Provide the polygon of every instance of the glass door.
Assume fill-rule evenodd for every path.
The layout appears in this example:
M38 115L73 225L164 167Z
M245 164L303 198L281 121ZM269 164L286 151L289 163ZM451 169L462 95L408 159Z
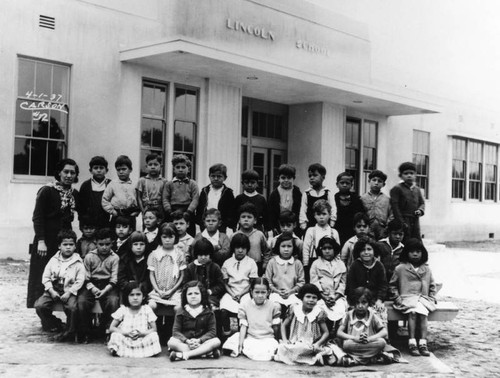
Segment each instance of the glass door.
M263 148L252 148L252 157L251 161L252 169L258 173L260 178L258 182L258 187L257 191L267 197L268 189L268 177L269 173L268 164L268 153L267 149Z

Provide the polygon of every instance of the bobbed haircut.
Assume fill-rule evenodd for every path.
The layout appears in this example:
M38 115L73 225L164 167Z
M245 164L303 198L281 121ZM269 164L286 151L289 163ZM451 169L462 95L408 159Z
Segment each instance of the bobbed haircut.
M316 296L318 300L321 299L321 293L317 286L313 284L307 283L299 289L297 296L299 299L303 300L304 296L307 294L312 294Z
M247 250L247 252L249 251L250 247L250 243L249 239L245 234L241 233L234 233L232 237L230 243L230 249L231 253L234 253L235 249L238 248L243 248Z
M57 241L58 245L62 243L64 239L72 239L75 244L77 241L77 236L75 232L71 230L67 229L62 229L57 235Z
M119 155L115 162L115 168L117 168L124 165L128 167L131 171L132 169L132 162L130 158L126 155Z
M284 176L293 178L294 180L296 177L296 168L293 166L289 164L283 164L279 166L278 171L278 176L284 175Z
M168 237L174 237L175 239L174 243L177 244L178 240L178 236L176 228L174 224L172 223L164 223L159 227L160 235L164 235Z
M259 277L251 280L250 285L250 294L252 298L253 296L253 291L256 285L265 285L268 292L268 296L269 298L270 290L270 284L266 277Z
M95 166L104 166L108 171L108 162L105 158L104 156L95 156L93 157L92 157L89 163L89 168L91 169Z
M318 243L318 247L316 249L316 253L319 257L323 257L323 253L322 250L324 246L328 245L332 246L332 247L334 251L334 258L338 256L341 252L341 248L337 241L333 238L329 236L325 236L320 239Z
M188 304L187 299L187 293L188 289L196 287L198 287L199 290L201 294L201 305L206 308L209 307L209 296L207 290L204 285L200 282L196 280L193 280L188 282L183 286L181 296L181 303L182 307L186 306Z
M385 183L387 179L387 175L383 172L380 170L374 170L368 175L368 179L370 180L374 178L378 178L382 180Z
M364 246L369 245L373 248L374 252L374 256L377 257L380 255L380 251L376 241L373 239L367 236L363 236L358 239L353 248L353 252L352 252L354 260L358 258L359 258L361 251L366 247Z
M401 175L404 171L411 170L416 172L416 165L412 162L404 162L398 167L399 175Z
M422 256L420 261L417 266L419 266L427 262L428 260L428 252L421 240L414 238L408 240L404 243L404 247L402 253L401 251L400 260L402 262L409 262L409 253L413 251L418 250L422 252Z
M73 183L77 183L78 181L79 172L79 168L77 164L73 159L66 158L61 160L56 164L56 165L54 173L54 177L56 181L60 181L60 177L59 175L66 165L70 165L75 167L75 172L76 174Z
M273 248L273 253L276 255L280 255L280 247L283 242L292 240L290 241L292 241L293 250L292 248L292 255L297 256L299 253L299 251L295 241L292 233L288 232L284 232L278 236L276 240L275 244Z
M226 178L227 178L227 166L221 163L218 163L213 165L209 168L209 175L213 174L218 172Z
M370 306L373 306L375 302L375 298L371 290L365 287L356 287L358 288L354 289L351 297L350 306L354 306L358 303L364 298L368 302Z
M308 173L313 173L317 171L320 175L325 176L327 172L325 167L322 164L318 163L312 163L308 168Z
M193 254L196 258L197 257L201 255L209 255L211 259L212 258L215 252L212 243L208 240L204 238L201 238L194 243L193 248Z
M134 231L130 236L130 240L131 244L135 243L136 242L143 242L143 243L147 244L147 238L145 234L141 231Z
M131 292L135 289L139 289L143 295L143 299L142 303L143 305L146 299L146 294L144 291L143 286L142 288L138 281L131 281L126 283L122 291L122 301L124 305L124 306L129 307L130 305L129 298L128 298Z

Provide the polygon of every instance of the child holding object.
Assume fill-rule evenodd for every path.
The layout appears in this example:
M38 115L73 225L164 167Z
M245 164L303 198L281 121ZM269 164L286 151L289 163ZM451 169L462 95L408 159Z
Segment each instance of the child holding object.
M428 253L421 241L417 239L409 239L406 243L400 257L401 264L397 266L390 281L390 287L394 300L394 308L408 315L409 351L412 356L430 356L427 346L427 322L428 314L436 309L436 287L432 273L427 263L428 259ZM420 339L417 346L416 332L417 322L420 327Z
M117 311L112 314L113 321L110 326L111 337L108 343L108 348L113 356L141 358L146 357L150 357L161 353L161 348L155 322L157 317L149 306L143 304L145 296L138 283L133 281L126 284L122 293L123 303Z
M278 345L277 339L279 334L280 319L281 313L279 304L273 302L269 300L270 288L269 283L266 278L258 278L252 281L250 292L252 299L244 301L239 308L238 317L240 321L240 332L234 334L225 342L223 349L231 350L231 356L236 357L242 353L252 360L263 361L268 361L272 360Z
M214 358L218 358L220 355L219 349L221 342L216 336L216 325L215 316L213 312L210 308L207 291L201 283L197 281L191 281L185 284L182 293L182 307L177 311L174 323L172 336L168 342L168 346L172 351L170 354L170 361L184 360L209 354Z
M274 359L290 365L301 364L305 364L312 365L317 364L324 365L323 356L327 355L331 355L331 350L324 347L329 335L329 333L326 323L326 315L317 304L318 300L321 296L319 289L314 284L305 284L299 291L298 296L303 303L290 307L288 314L281 326L281 333L283 341L279 346Z

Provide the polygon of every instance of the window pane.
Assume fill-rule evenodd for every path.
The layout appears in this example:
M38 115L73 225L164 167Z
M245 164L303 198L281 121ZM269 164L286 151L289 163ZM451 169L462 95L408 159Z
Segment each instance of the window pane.
M186 117L186 107L185 90L182 88L177 88L175 89L175 93L176 99L175 97L174 111L174 115L176 119L185 119Z
M29 162L30 140L28 139L15 138L14 155L14 174L22 174L26 175L29 174Z
M67 113L56 111L50 110L50 116L49 123L50 121L49 139L57 139L64 140L66 135L65 135L67 127L68 119Z
M185 152L194 152L193 148L194 146L194 126L191 122L176 121L174 129L174 149Z
M42 176L46 175L47 146L47 142L42 140L32 140L31 143L31 170L30 174L33 175L42 175Z
M51 86L52 78L52 65L47 63L37 62L36 66L35 87L35 93L39 96L43 94L50 96L52 91L52 84ZM39 97L40 99L45 99L40 97Z
M154 95L153 108L151 114L158 116L163 118L165 114L166 109L166 88L164 87L156 87L154 90Z
M148 147L152 146L153 123L153 120L146 118L142 118L141 129L141 146Z
M33 132L33 137L44 138L48 138L49 132L48 111L44 112L40 112L40 113L42 117L36 122L34 122L33 127L34 127Z
M150 84L146 83L143 84L142 97L142 112L143 114L152 115L154 114L154 86Z
M31 101L21 100L17 100L16 105L16 118L15 133L16 135L31 136L31 127L32 111L23 109L21 107L22 104L24 106L32 102Z
M185 104L186 102L185 109L185 119L188 120L195 122L197 121L197 92L192 90L188 90L186 91L185 100Z
M33 92L34 94L35 88L35 62L22 59L19 60L18 85L18 96L23 97L27 97L27 92Z
M248 106L243 106L242 109L242 126L241 131L242 137L248 137L248 113L249 111Z
M57 162L61 160L63 157L65 152L64 149L64 143L60 142L54 142L50 141L52 142L48 142L47 169L47 175L52 175L55 171Z
M68 83L69 75L69 67L66 67L55 65L53 67L53 82L51 95L56 95L51 98L52 102L53 101L65 103L69 103L69 81Z

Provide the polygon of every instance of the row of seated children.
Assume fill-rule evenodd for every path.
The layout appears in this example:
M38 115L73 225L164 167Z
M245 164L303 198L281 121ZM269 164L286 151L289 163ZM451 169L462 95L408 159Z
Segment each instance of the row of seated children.
M358 285L367 286L378 294L374 309L378 312L386 309L379 304L386 291L386 279L383 265L375 257L375 253L378 249L376 243L365 238L360 238L353 251L355 262L361 262L360 273L355 275L356 269L351 269L346 279L346 267L339 257L341 248L333 237L325 236L320 241L317 253L320 258L313 262L311 280L321 288L323 303L318 306L323 307L331 320L335 322L341 318L345 312L345 305L341 299L347 289L347 297ZM212 276L218 267L215 263L213 270L201 269L206 273L200 274L199 266L207 265L214 253L213 244L203 237L194 245L194 255L198 257L187 269L185 253L178 243L178 231L173 224L163 224L159 231L161 245L147 257L147 269L149 273L149 282L154 289L148 293L149 306L155 309L158 303L178 306L180 302L180 288L186 277L186 272L191 271L189 278L201 279L212 295L214 291L209 283L218 281ZM121 259L111 251L112 240L109 230L104 229L97 232L97 250L89 253L85 258L86 277L85 286L78 295L77 307L80 317L80 335L84 342L88 337L88 330L90 310L96 298L100 301L105 314L103 324L107 326L109 316L118 305L118 297L116 287L118 280L117 265L123 265L127 258ZM233 236L230 245L232 256L222 264L222 277L226 294L220 299L220 309L230 313L237 313L244 297L250 290L250 280L259 276L256 260L246 255L251 251L251 241L242 231ZM294 259L293 255L297 256L295 239L291 233L285 233L276 240L274 247L275 255L269 264L263 265L275 298L285 306L298 305L298 300L293 298L305 281L300 261ZM137 263L143 262L143 273L147 239L144 234L137 232L130 239L132 247L130 257ZM57 269L53 272L49 267L49 272L44 277L44 283L48 289L44 299L59 300L58 295L51 286L55 280L53 276L63 271ZM333 281L333 288L323 284L321 270L319 266L335 277ZM75 249L75 240L70 240L74 235L70 237L61 237L61 253L66 244L69 244L68 250ZM42 323L52 322L51 315L47 315L48 309L45 302L38 310L43 307ZM242 215L253 215L252 205L244 205L240 211ZM67 338L75 329L75 325L68 320L68 330L62 335L62 339ZM143 289L147 287L147 274L142 274ZM132 275L127 280L141 280L137 275ZM421 349L425 347L425 341L420 340ZM219 284L219 296L224 292ZM216 308L217 302L212 301L212 305ZM379 265L382 269L372 269ZM220 320L224 325L225 319ZM418 248L423 249L421 243Z
M200 190L196 182L189 178L191 162L185 155L175 155L172 160L174 179L167 181L161 177L162 159L156 153L146 156L146 176L140 178L136 186L131 182L132 162L126 155L119 156L115 163L119 181L111 181L105 177L107 170L107 162L104 157L96 156L89 162L92 178L83 183L80 190L79 209L80 220L90 218L98 229L110 225L110 216L113 220L120 215L134 218L140 213L144 214L148 209L156 211L159 223L174 220L172 215L176 210L187 214L188 234L195 236L196 223L203 230L205 226L203 218L206 209L217 208L221 214L219 230L225 233L227 229L234 230L238 228L236 211L241 205L250 202L257 208L256 229L264 232L273 231L275 235L279 229L279 216L284 209L298 214L298 226L295 231L300 236L317 223L313 207L315 202L323 198L331 207L329 224L338 231L341 246L352 236L352 223L354 215L359 212L367 212L372 231L377 239L385 235L385 227L393 217L406 225L405 237L421 238L418 218L424 214L424 201L419 188L415 185L416 165L407 161L399 166L399 175L403 182L391 189L390 198L381 191L387 179L387 175L377 169L369 174L369 191L360 197L351 191L355 178L348 172L339 173L336 182L338 192L334 194L324 186L326 168L318 162L309 166L308 171L310 187L302 193L294 183L296 168L286 163L278 168L278 186L267 199L257 192L259 176L255 170L248 170L242 173L243 193L235 197L232 190L223 183L227 177L227 167L223 164L215 164L209 168L210 184Z

